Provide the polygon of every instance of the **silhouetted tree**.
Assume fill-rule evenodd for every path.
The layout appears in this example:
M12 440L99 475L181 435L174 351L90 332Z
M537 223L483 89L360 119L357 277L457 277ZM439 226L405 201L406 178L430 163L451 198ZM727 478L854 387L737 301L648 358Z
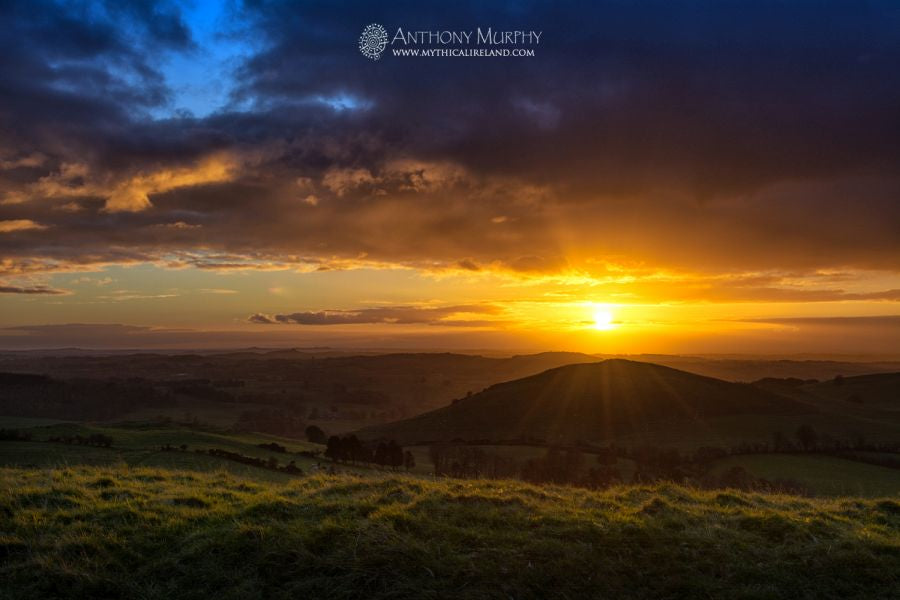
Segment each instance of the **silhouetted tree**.
M621 481L621 476L617 468L608 464L601 463L596 467L589 468L587 475L581 480L583 485L592 488L604 488Z
M404 461L403 454L403 449L394 440L390 440L386 446L386 464L393 469L395 469L403 465Z
M815 448L818 442L818 434L812 426L808 424L803 424L796 430L796 436L800 444L804 450L809 451Z
M332 436L328 438L326 448L324 455L334 461L339 462L345 460L346 456L343 441L337 436Z
M32 437L30 433L14 429L0 429L0 441L29 441Z
M374 461L377 465L381 466L385 466L387 463L387 445L383 442L379 442L376 448L374 455Z
M752 477L743 467L737 466L732 467L721 476L720 481L720 486L741 489L750 489L752 482Z
M584 457L582 452L577 449L570 449L565 453L564 466L564 471L563 475L566 481L575 481L579 476L584 464Z
M416 466L415 458L411 451L408 450L403 453L403 463L406 471L409 471Z
M775 431L773 434L773 446L775 451L782 451L789 450L790 444L788 439L783 432L779 431Z
M447 462L449 445L445 443L436 443L429 446L429 458L434 468L435 475L443 475L447 473Z
M319 427L315 425L311 425L306 428L305 433L307 440L313 443L324 444L327 442L327 437L324 431Z
M596 454L596 461L598 465L615 465L618 459L616 453L616 449L612 446L599 449Z
M727 452L723 448L708 446L704 446L699 448L694 452L693 459L695 463L710 463L716 460L718 460L727 456Z

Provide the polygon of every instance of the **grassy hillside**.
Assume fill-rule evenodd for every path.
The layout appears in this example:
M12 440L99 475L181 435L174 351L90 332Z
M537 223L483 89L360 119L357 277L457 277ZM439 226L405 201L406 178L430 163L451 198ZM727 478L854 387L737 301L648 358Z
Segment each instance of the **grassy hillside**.
M287 481L290 477L285 474L197 452L213 449L224 450L263 460L275 459L281 467L293 460L300 469L308 472L319 460L297 454L302 451L319 450L324 447L308 442L255 433L234 433L198 430L176 425L146 424L121 424L117 426L106 426L70 423L58 423L21 429L32 436L32 440L17 442L5 441L0 444L0 466L37 468L62 467L73 465L119 465L158 467L207 471L224 470L238 475L270 481ZM113 440L110 448L48 442L49 438L79 436L88 437L94 434L107 435ZM283 446L287 452L282 453L259 447L273 442ZM183 443L188 450L162 451L163 446L179 448ZM7 423L16 423L17 419L0 418L0 429Z
M614 359L596 363L564 366L529 377L492 386L483 392L458 401L449 406L407 420L361 430L364 437L386 437L408 442L423 440L478 439L506 440L527 437L556 441L612 439L651 431L658 425L680 422L701 431L708 419L739 415L802 415L816 412L814 408L748 385L727 382L648 363Z
M57 470L0 469L0 595L5 599L97 598L196 599L299 598L628 598L888 598L900 595L900 503L893 500L813 500L732 492L699 492L673 486L612 488L604 493L553 487L540 488L513 482L426 481L401 477L306 477L281 485L252 483L226 475L143 469L82 467Z

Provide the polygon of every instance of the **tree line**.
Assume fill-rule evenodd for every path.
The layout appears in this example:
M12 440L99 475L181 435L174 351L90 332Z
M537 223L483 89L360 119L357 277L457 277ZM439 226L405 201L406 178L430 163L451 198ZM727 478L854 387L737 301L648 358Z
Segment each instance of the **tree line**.
M110 448L114 441L112 437L104 434L92 434L88 436L77 435L71 436L53 436L47 439L48 442L68 444L92 446L99 447Z
M286 465L281 466L276 458L272 457L265 459L243 455L239 453L217 448L211 448L206 451L206 454L235 462L269 470L280 472L292 475L302 475L303 471L296 464L294 460L289 461ZM199 449L195 452L203 453L203 450Z
M334 461L342 463L356 463L386 467L395 470L403 466L407 471L415 467L415 457L409 450L405 450L395 440L381 441L376 445L363 443L354 434L345 437L333 436L328 438L324 455Z
M110 448L114 441L112 437L104 434L95 433L88 436L79 435L67 436L52 436L46 439L47 442ZM0 429L0 441L33 441L33 436L31 432L14 429Z
M0 441L30 441L32 437L31 433L15 429L0 429Z
M204 454L255 467L284 473L292 475L302 475L303 471L296 464L294 460L290 460L287 464L282 466L276 458L272 457L266 459L244 455L237 452L216 448L211 448L206 450L197 448L193 451L198 454ZM160 446L160 450L166 452L173 452L177 451L186 452L189 447L185 444L175 446L168 444ZM258 444L259 447L270 450L277 451L281 450L273 450L269 444ZM273 444L286 451L284 447L277 444Z
M790 479L768 480L752 476L740 467L734 467L720 474L713 472L712 467L715 462L729 456L770 453L822 453L893 468L900 468L900 459L867 456L865 452L900 453L900 443L869 444L859 435L852 440L836 440L820 434L809 423L797 427L792 439L781 432L774 432L772 443L742 443L726 448L711 446L700 447L690 452L650 445L631 447L611 445L604 447L583 444L566 447L548 446L544 455L523 460L500 454L476 445L457 442L434 443L429 446L429 456L435 475L464 478L514 478L536 483L564 484L592 488L601 488L620 483L642 483L669 481L711 488L730 487L747 489L805 493L804 486ZM626 480L617 464L620 459L631 460L635 466L633 474Z

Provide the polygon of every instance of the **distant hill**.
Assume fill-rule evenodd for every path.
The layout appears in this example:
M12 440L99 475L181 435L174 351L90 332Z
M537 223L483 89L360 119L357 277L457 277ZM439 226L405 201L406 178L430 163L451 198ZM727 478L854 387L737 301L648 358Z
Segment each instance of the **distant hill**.
M829 380L839 375L847 377L875 373L900 371L900 362L888 360L877 360L857 361L843 360L755 358L699 356L659 355L644 355L622 356L608 355L597 358L622 358L657 364L729 381L749 382L766 378L788 378Z
M562 366L528 377L491 386L482 392L459 400L448 406L402 421L363 429L359 435L368 438L386 437L405 442L460 439L469 440L507 440L529 438L553 441L597 440L631 435L668 422L701 422L713 418L738 415L793 415L814 412L814 408L750 385L733 383L653 364L620 359L611 359L599 362Z
M869 407L896 411L900 411L900 373L880 373L850 377L838 377L829 381L803 386L804 391L819 397L840 400Z
M278 404L315 405L322 407L355 405L367 411L371 410L371 402L355 402L360 398L383 398L379 410L391 409L399 413L384 421L417 414L440 407L469 392L477 392L491 385L538 373L547 369L577 362L595 362L597 358L586 354L557 352L499 358L449 353L424 353L360 354L313 353L302 350L281 350L269 352L240 352L215 355L184 354L174 355L145 353L141 354L98 356L56 356L36 357L29 354L0 354L0 371L49 375L57 379L80 379L139 378L152 381L207 380L214 386L219 382L244 381L243 388L228 387L223 389L241 402L265 403L264 397L275 398ZM239 398L243 395L256 395L252 398Z

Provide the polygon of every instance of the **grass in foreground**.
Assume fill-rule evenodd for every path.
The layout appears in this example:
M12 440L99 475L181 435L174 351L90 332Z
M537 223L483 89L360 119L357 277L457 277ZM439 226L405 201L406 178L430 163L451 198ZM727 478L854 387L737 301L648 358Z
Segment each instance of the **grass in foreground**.
M79 467L53 470L0 469L0 598L35 598L473 598L887 598L900 596L900 502L888 499L809 500L794 497L730 492L700 492L675 486L614 488L604 492L552 487L541 488L515 482L430 481L405 477L314 476L279 484L254 483L226 474L119 467Z

